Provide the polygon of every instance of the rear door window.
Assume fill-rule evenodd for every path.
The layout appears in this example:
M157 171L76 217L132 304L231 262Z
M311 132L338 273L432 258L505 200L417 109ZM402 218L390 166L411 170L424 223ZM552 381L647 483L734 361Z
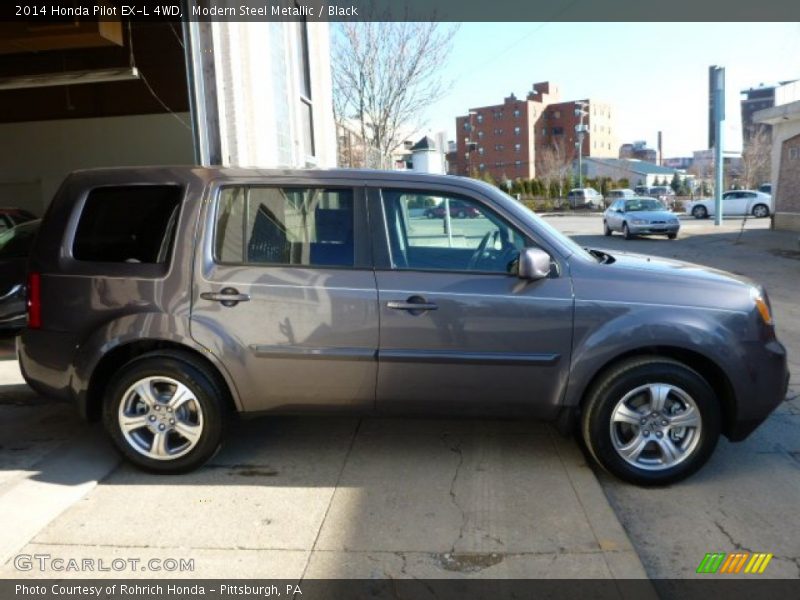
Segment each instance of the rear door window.
M228 264L354 267L355 258L354 222L355 218L353 189L274 187L248 187L227 187L222 189L218 200L214 244L214 258L219 263Z
M112 186L97 188L90 192L83 207L73 243L72 252L75 260L92 262L161 264L168 261L178 215L182 192L181 186L139 185L135 186Z

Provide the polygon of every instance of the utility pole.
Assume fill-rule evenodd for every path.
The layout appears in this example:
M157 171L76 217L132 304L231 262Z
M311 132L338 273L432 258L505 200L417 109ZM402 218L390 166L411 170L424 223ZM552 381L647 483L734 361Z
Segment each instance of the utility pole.
M578 187L583 188L582 154L584 135L588 128L584 123L584 118L588 116L588 109L589 103L586 101L577 101L575 104L575 110L574 114L580 118L579 124L574 127L577 135L577 140L576 145L578 152Z
M723 208L722 197L724 181L723 164L723 124L725 117L724 97L725 87L725 67L712 66L710 79L713 95L713 107L715 134L714 156L715 164L715 226L721 226L723 221Z

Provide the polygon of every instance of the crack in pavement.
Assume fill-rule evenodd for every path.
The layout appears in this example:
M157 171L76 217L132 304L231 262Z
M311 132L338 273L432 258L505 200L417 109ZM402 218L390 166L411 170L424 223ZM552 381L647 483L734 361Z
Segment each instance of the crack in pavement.
M752 553L753 551L749 548L742 545L742 544L735 540L731 533L727 531L723 525L719 521L715 520L713 522L718 529L729 541L732 546L738 551L744 551Z
M444 443L449 446L450 451L458 455L458 461L451 482L449 492L452 504L457 508L461 515L461 524L457 538L453 542L450 552L455 553L456 546L463 538L468 520L467 514L465 510L458 501L455 488L464 460L463 452L461 446L461 440L457 438L456 445L450 445L448 441L448 434L445 432L441 438Z

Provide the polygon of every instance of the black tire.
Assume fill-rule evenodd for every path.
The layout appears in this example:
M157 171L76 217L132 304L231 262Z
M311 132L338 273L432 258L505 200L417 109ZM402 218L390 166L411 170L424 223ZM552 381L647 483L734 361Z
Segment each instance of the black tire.
M752 211L752 215L756 218L764 218L769 217L770 213L768 206L762 203L760 203L753 206Z
M461 210L457 212L457 218L461 219L465 219L467 215L465 211Z
M683 363L671 359L653 356L628 359L608 370L590 390L581 418L581 430L584 443L595 461L613 475L627 482L642 486L668 485L684 479L694 473L704 465L712 454L720 435L721 423L720 406L713 390L701 375ZM673 385L688 393L696 405L701 424L697 442L678 463L670 467L664 466L659 470L650 470L633 465L621 456L615 448L612 439L612 416L619 400L638 387L655 383L663 383Z
M628 227L627 223L623 223L623 227L622 231L624 238L624 239L629 240L633 239L634 235L630 233L629 227Z
M435 214L431 211L426 211L426 213L425 214L428 219L431 219L435 218Z
M697 206L692 209L692 215L697 219L703 219L708 218L708 213L707 209L703 206Z
M668 233L667 236L669 240L674 240L676 239L678 234L676 233Z
M126 458L137 466L150 472L168 474L184 473L200 467L214 455L220 448L228 415L227 395L218 376L199 361L187 354L174 351L155 351L142 355L124 365L113 377L106 391L103 408L103 423L118 451ZM202 428L194 447L182 456L161 460L145 456L126 438L119 421L120 404L127 398L126 394L135 383L147 377L165 377L179 382L191 391L202 412Z
M606 236L610 236L612 235L612 231L609 227L606 221L604 219L603 223L604 231L604 235Z

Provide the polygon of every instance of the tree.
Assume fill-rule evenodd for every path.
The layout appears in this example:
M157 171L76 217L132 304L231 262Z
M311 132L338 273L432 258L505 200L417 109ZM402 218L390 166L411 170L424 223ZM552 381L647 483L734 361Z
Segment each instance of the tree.
M392 22L363 21L359 22L342 22L333 34L332 55L334 113L337 123L353 122L361 138L368 147L374 150L380 164L366 164L367 167L389 167L392 152L403 142L404 134L411 126L416 126L420 114L442 94L444 84L440 75L442 66L451 50L455 28L444 29L440 23L396 21Z
M559 197L563 196L563 182L571 173L571 160L565 149L563 141L557 140L541 149L537 157L537 171L541 180L549 191L550 197Z
M740 180L746 189L755 189L762 183L770 179L771 156L771 137L767 128L763 126L755 125L749 129L749 133L746 137L742 156L740 173L738 173Z
M676 172L673 175L670 185L671 188L676 195L678 194L681 188L681 180L676 170Z

